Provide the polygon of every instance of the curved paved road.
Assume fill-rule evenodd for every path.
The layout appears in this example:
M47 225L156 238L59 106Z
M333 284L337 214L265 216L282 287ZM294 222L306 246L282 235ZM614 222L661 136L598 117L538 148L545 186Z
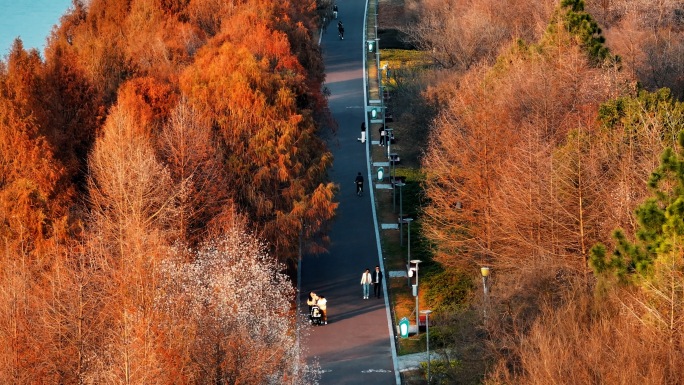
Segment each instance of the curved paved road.
M364 110L365 100L363 73L365 0L347 0L339 3L339 17L345 25L345 40L340 40L337 35L336 21L330 24L321 41L326 67L327 85L330 90L329 106L339 126L337 136L331 139L329 145L335 157L330 174L331 179L340 186L338 213L332 227L330 253L317 256L304 256L301 271L301 312L307 313L305 298L311 289L328 300L328 325L309 328L302 340L306 347L308 360L318 359L322 370L321 384L360 384L395 385L399 383L392 352L393 347L388 324L387 297L362 299L361 274L367 268L373 269L379 263L377 233L374 217L366 147L357 140L360 135L360 124L365 118ZM366 181L364 196L358 198L355 193L354 177L361 171Z

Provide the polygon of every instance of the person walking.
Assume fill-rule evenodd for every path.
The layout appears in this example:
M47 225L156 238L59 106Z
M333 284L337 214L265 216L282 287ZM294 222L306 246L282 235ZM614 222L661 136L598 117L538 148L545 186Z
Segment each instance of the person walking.
M372 283L374 287L374 295L379 299L382 293L382 285L383 275L381 271L379 266L376 266L375 270L372 275Z
M369 289L370 285L372 282L372 275L371 277L370 269L367 268L363 274L362 273L361 284L363 288L363 299L369 299Z
M313 306L317 304L318 298L318 297L315 292L312 291L311 290L307 299L307 303L309 310L309 314L311 314L311 310Z
M385 134L386 136L385 128L384 124L379 128L380 140L380 146L384 146L385 142Z
M362 175L359 171L355 179L356 187L356 192L357 196L361 196L363 192L363 188L364 180Z
M366 126L365 121L361 123L361 137L360 139L361 143L365 143L366 137Z
M344 38L344 27L341 21L338 21L338 30L340 39L343 40Z
M322 313L323 324L327 326L327 300L324 295L323 297L322 294L318 299L318 300L317 304Z
M337 19L338 15L338 8L337 4L334 4L332 10L333 8L333 18L336 19Z

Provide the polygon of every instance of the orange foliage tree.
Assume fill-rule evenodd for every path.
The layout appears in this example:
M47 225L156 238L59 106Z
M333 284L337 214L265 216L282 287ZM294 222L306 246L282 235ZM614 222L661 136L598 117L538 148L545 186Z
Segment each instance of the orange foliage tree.
M226 172L223 167L223 157L208 120L203 118L183 99L175 107L158 138L160 156L166 165L175 184L179 186L176 202L178 212L177 225L180 239L191 244L195 244L208 236L213 226L209 225L214 221L221 221L225 211L230 210L232 205L229 201L229 182L226 178Z
M310 111L300 111L297 107L297 97L301 92L301 80L305 77L295 57L287 54L287 41L284 35L257 25L251 32L258 41L271 43L253 46L256 52L227 40L216 47L207 47L199 52L195 62L181 78L181 85L190 102L202 115L210 117L220 136L226 157L225 166L231 197L238 205L263 232L265 238L271 241L280 258L294 257L297 249L297 238L304 226L307 212L317 212L321 221L331 217L336 206L332 202L333 188L332 184L320 185L331 162L331 157L318 136ZM303 213L294 207L309 207Z
M75 2L49 40L44 64L37 51L25 52L18 40L7 62L0 62L0 243L3 247L0 275L0 339L8 342L0 348L0 383L186 382L200 378L185 369L192 361L184 335L204 337L211 332L175 319L176 314L158 307L162 288L159 267L173 243L196 245L230 227L236 210L251 218L250 225L279 253L272 255L285 261L303 250L321 250L327 223L334 213L334 185L325 182L331 156L318 136L315 110L326 107L321 87L324 77L320 52L312 38L315 2L282 2L244 1L235 3L207 0L169 1L161 0L108 1Z
M48 87L42 75L43 65L36 51L24 52L21 42L17 39L6 63L0 63L0 246L2 250L0 262L0 299L3 304L0 314L0 338L5 342L0 349L0 382L21 383L51 382L60 379L45 365L53 360L59 362L58 351L50 346L53 335L45 326L46 307L43 298L49 294L48 280L61 244L67 236L67 211L73 192L66 177L65 169L55 157L50 137L49 114L41 102Z
M165 334L159 328L166 316L154 308L154 301L159 295L159 265L174 234L173 222L176 214L174 203L175 190L168 171L156 159L150 139L134 114L117 107L108 118L102 137L96 143L89 162L89 185L91 212L89 239L97 260L102 261L107 280L102 293L107 299L107 304L98 310L98 317L103 320L103 328L100 333L100 343L95 348L90 375L99 383L110 379L124 383L157 381L171 374L161 349Z
M127 109L145 108L156 120L150 134L156 137L176 100L173 96L176 81L182 76L182 91L200 116L207 117L212 131L212 141L222 159L225 174L229 179L228 195L262 228L266 237L286 258L295 252L297 239L308 221L292 217L294 202L304 203L299 207L311 207L308 216L323 215L321 223L331 216L335 206L331 204L333 188L325 183L325 170L330 163L330 155L318 137L314 111L323 111L326 101L320 89L324 78L321 56L311 32L315 25L315 2L277 2L245 1L230 5L220 1L202 0L175 2L144 0L129 2L107 2L96 0L85 6L79 2L62 20L62 25L52 37L50 51L70 58L70 62L85 78L100 102L95 110L104 111L119 97ZM222 68L216 63L206 63L215 55L233 60L229 67ZM209 77L218 77L212 87L203 90ZM237 72L226 77L227 69ZM248 78L237 79L244 72ZM240 53L234 58L231 49ZM241 85L232 89L231 82ZM125 84L125 92L117 92Z
M437 118L432 131L432 137L424 158L423 167L426 173L425 188L430 204L425 207L424 231L429 239L433 240L439 249L437 259L445 265L459 264L458 259L488 263L494 256L497 230L492 216L495 193L499 179L509 155L508 146L517 142L517 132L497 113L507 111L501 99L497 99L497 94L492 92L492 84L488 82L481 83L479 79L483 72L473 71L470 76L463 78L457 96Z

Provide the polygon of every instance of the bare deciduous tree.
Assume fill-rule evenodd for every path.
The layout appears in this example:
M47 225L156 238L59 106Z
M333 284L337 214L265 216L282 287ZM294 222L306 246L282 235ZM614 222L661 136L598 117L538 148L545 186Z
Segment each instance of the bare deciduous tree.
M539 37L554 6L555 1L527 2L513 2L481 1L429 0L420 3L418 21L406 27L405 32L419 49L426 52L441 67L464 71L482 60L493 61L501 47L507 45L510 40L516 38L531 40Z
M502 115L506 113L502 98L498 98L490 89L491 83L481 81L481 77L487 70L483 68L479 71L474 71L463 79L456 97L434 122L430 141L423 163L426 173L425 190L430 204L424 210L424 232L439 248L438 261L448 265L463 262L489 262L494 258L497 229L492 217L495 191L506 160L509 156L507 148L517 142L517 134Z
M168 172L157 161L144 129L136 125L135 118L116 107L105 126L103 135L96 144L90 159L89 182L93 240L98 246L95 250L100 253L105 262L108 281L104 291L108 304L103 310L104 314L103 342L96 356L101 361L97 373L100 382L116 381L127 384L145 382L157 377L170 375L164 370L163 357L158 350L159 336L155 331L162 316L154 311L153 302L158 295L159 285L158 264L165 254L164 250L172 235L172 223L175 213L173 204L175 192Z
M224 208L228 208L228 182L222 167L222 161L217 144L213 137L209 122L202 118L185 100L181 100L172 113L168 122L164 127L159 138L162 157L167 165L175 184L179 186L176 202L178 210L177 222L180 240L193 243L202 240L207 226Z
M684 71L684 66L681 59L684 54L684 19L682 15L684 4L681 0L650 0L638 1L616 0L587 0L587 9L598 18L603 25L608 47L621 57L626 70L632 73L646 89L653 91L662 87L668 87L678 99L684 98L684 80L681 75Z

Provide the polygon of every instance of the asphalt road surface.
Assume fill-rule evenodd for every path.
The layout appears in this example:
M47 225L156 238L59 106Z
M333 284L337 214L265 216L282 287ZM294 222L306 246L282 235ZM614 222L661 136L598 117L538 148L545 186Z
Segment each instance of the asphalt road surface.
M303 334L302 340L309 361L318 360L322 372L321 385L361 384L394 385L398 383L392 351L393 347L388 322L387 299L384 292L380 299L373 297L372 286L370 299L364 300L360 283L361 275L366 268L373 269L380 264L376 228L373 211L366 145L359 142L361 122L365 119L364 108L365 100L363 73L365 0L347 0L339 3L339 18L345 25L344 41L338 38L337 21L333 21L322 35L321 44L325 60L327 79L326 84L330 91L329 105L334 118L339 126L336 134L329 139L328 143L334 156L334 163L330 173L331 180L339 185L340 191L336 199L340 204L330 233L331 243L328 254L303 256L301 272L301 312L307 314L306 297L310 290L326 297L328 310L328 325L309 327ZM356 196L354 179L360 171L366 180L362 197Z

